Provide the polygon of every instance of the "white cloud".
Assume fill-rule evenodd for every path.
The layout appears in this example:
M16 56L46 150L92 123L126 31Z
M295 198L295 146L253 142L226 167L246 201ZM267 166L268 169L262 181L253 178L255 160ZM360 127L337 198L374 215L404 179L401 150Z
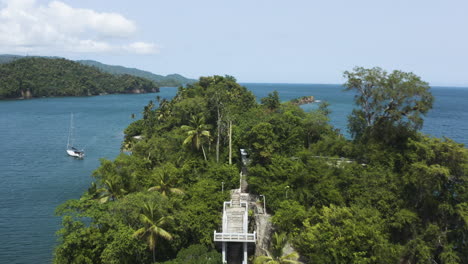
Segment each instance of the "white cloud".
M2 0L0 7L0 52L26 52L57 51L86 52L130 52L141 54L156 53L158 50L155 44L142 42L134 42L130 44L120 44L126 40L130 40L135 35L137 28L134 22L117 13L98 12L88 9L74 8L60 1L53 1L46 5L38 5L35 0Z
M150 43L140 42L134 42L125 47L125 48L127 51L139 54L150 54L159 53L159 47L154 44Z

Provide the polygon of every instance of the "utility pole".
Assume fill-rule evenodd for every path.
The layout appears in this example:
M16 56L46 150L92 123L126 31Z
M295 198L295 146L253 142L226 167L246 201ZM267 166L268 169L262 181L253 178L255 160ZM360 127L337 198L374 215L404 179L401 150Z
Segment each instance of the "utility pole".
M263 202L264 214L266 214L266 206L265 195L261 195L259 196L263 197Z
M239 192L243 191L242 190L242 170L240 173L240 179Z
M229 121L229 163L231 166L232 162L232 121Z

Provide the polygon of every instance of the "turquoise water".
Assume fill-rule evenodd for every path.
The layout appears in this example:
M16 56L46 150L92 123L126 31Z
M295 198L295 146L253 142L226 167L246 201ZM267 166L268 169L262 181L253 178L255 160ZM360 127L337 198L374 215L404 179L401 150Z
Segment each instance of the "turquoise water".
M162 88L160 94L116 95L89 97L49 98L19 101L0 101L0 108L0 196L0 263L16 263L20 264L39 263L50 263L56 238L55 233L60 227L60 218L54 216L55 207L69 199L78 198L87 188L92 179L90 175L99 165L99 157L112 159L118 155L124 128L132 122L131 114L135 112L139 117L144 106L157 95L170 99L176 92L177 88ZM423 132L438 136L448 136L459 142L468 144L468 112L464 108L468 98L468 89L461 88L435 87L432 91L436 98L434 109L428 114ZM244 84L260 98L275 90L279 91L282 101L306 95L313 95L319 100L331 102L331 123L346 132L346 119L352 108L352 94L341 92L342 88L337 85L297 84ZM71 111L73 112L76 130L76 142L85 149L87 157L81 161L68 157L65 152ZM303 106L306 110L316 108L315 104Z
M437 137L441 137L445 136L455 140L468 146L468 110L466 109L468 100L468 88L452 87L432 87L431 91L435 98L433 109L426 115L422 132ZM290 100L302 96L313 95L316 100L329 101L332 112L330 116L330 121L335 127L340 129L342 133L347 134L347 118L354 107L353 98L353 94L349 92L343 92L343 86L334 84L260 84L242 84L252 91L259 98L267 96L270 92L277 90L282 101ZM319 104L311 104L302 106L305 110L316 109Z

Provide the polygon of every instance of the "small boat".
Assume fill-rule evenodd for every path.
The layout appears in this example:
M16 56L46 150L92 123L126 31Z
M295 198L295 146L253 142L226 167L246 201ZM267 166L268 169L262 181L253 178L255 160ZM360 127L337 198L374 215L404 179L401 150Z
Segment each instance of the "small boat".
M73 157L80 158L84 158L85 155L84 150L80 150L73 146L74 144L74 135L73 116L73 112L71 115L69 132L66 151L68 155Z
M84 151L76 149L75 147L69 147L71 146L67 147L67 154L71 156L79 158L83 158L84 156Z

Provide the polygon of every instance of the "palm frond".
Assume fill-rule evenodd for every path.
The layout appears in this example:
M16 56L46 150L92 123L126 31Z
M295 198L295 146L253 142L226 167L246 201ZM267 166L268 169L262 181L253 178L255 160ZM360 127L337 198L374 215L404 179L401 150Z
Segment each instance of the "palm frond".
M140 214L140 218L143 223L149 225L153 225L153 220L148 217L148 216L144 214Z
M181 129L186 130L192 130L193 128L191 126L183 125L182 124Z
M107 195L99 199L99 202L102 204L108 202L110 197L111 196Z
M193 136L190 136L188 137L184 140L183 145L185 145L192 142Z
M161 188L161 186L154 186L152 187L151 187L147 190L150 191L159 191Z
M254 264L267 264L268 262L274 260L271 257L267 256L259 256L254 259Z
M133 233L132 237L136 238L142 236L146 231L146 229L145 228L141 228L137 230Z
M290 261L294 261L298 259L299 258L299 254L298 253L294 251L294 252L291 253L287 255L281 257L281 259L282 259ZM299 262L295 262L293 263L297 263Z
M172 193L179 194L184 194L184 191L180 190L182 189L176 188L169 188L169 189Z
M157 236L165 238L167 240L172 240L172 235L168 232L160 227L156 226L152 226L151 229L153 234L157 235Z

